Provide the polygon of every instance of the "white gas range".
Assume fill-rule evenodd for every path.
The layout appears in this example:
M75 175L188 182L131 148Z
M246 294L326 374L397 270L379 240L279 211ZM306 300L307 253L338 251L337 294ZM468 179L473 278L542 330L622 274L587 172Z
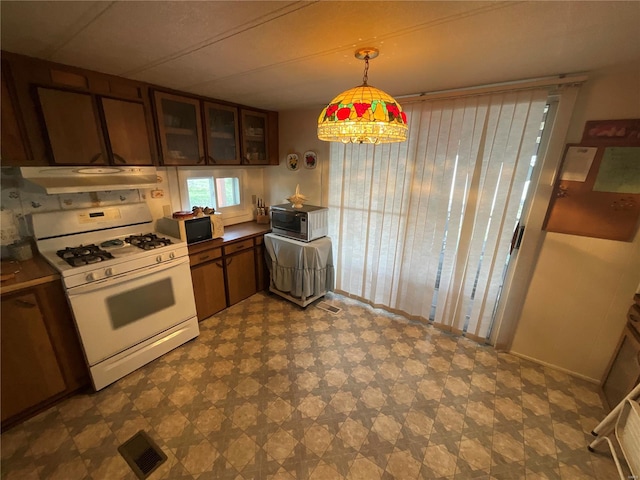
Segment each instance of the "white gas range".
M145 203L39 213L31 215L38 249L45 259L60 272L77 328L95 389L99 390L138 368L197 336L199 331L189 265L187 244L181 240L153 232L153 218Z

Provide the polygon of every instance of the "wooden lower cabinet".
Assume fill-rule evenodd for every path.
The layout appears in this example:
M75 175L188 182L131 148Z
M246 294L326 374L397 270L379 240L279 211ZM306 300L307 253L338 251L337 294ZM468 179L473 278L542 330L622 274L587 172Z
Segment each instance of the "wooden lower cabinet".
M268 287L268 275L264 261L263 236L257 236L222 244L218 242L209 248L205 244L200 244L195 247L190 247L190 262L196 307L199 320L203 320L227 307L235 304Z
M14 293L3 295L0 303L1 309L1 411L2 429L27 417L52 403L89 384L88 373L70 312L61 286L58 281L20 290Z
M227 274L227 289L229 301L229 305L233 305L256 293L257 291L256 283L255 260L255 256L254 249L252 248L236 254L226 257L225 262Z
M224 266L221 259L191 267L191 272L195 298L198 320L201 321L226 308L227 305L225 291Z

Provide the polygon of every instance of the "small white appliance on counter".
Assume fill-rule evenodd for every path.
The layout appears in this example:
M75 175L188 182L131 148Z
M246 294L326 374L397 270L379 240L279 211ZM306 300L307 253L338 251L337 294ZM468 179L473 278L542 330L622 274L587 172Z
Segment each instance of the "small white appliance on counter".
M93 208L37 213L32 214L33 227L38 249L44 258L59 271L79 335L94 387L99 390L155 359L199 335L199 331L190 270L187 244L180 239L152 232L153 220L146 202Z
M186 218L182 218L164 217L157 220L156 226L159 231L177 238L179 238L188 244L192 244L216 238L222 238L224 234L224 226L221 212L198 217Z
M282 236L305 242L310 242L316 239L327 236L328 232L328 208L324 207L309 205L304 205L300 208L295 208L290 204L284 204L271 206L271 228L273 233Z

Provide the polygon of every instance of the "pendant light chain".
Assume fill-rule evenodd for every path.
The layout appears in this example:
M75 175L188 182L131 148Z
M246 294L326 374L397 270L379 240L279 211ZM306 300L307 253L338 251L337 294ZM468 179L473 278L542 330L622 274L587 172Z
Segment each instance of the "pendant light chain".
M365 66L363 78L363 85L367 85L368 76L369 62L369 55L367 54L364 59L365 61Z

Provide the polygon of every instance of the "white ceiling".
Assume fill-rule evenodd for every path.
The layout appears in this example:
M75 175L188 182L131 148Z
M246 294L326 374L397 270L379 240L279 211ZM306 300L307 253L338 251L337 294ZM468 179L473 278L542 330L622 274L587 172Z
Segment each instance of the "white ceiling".
M321 107L342 91L361 83L364 63L354 58L355 48L371 46L379 48L380 56L370 62L369 83L395 96L561 74L640 65L640 1L488 2L468 1L228 1L0 1L1 49L139 80L223 100L279 111L305 107Z

